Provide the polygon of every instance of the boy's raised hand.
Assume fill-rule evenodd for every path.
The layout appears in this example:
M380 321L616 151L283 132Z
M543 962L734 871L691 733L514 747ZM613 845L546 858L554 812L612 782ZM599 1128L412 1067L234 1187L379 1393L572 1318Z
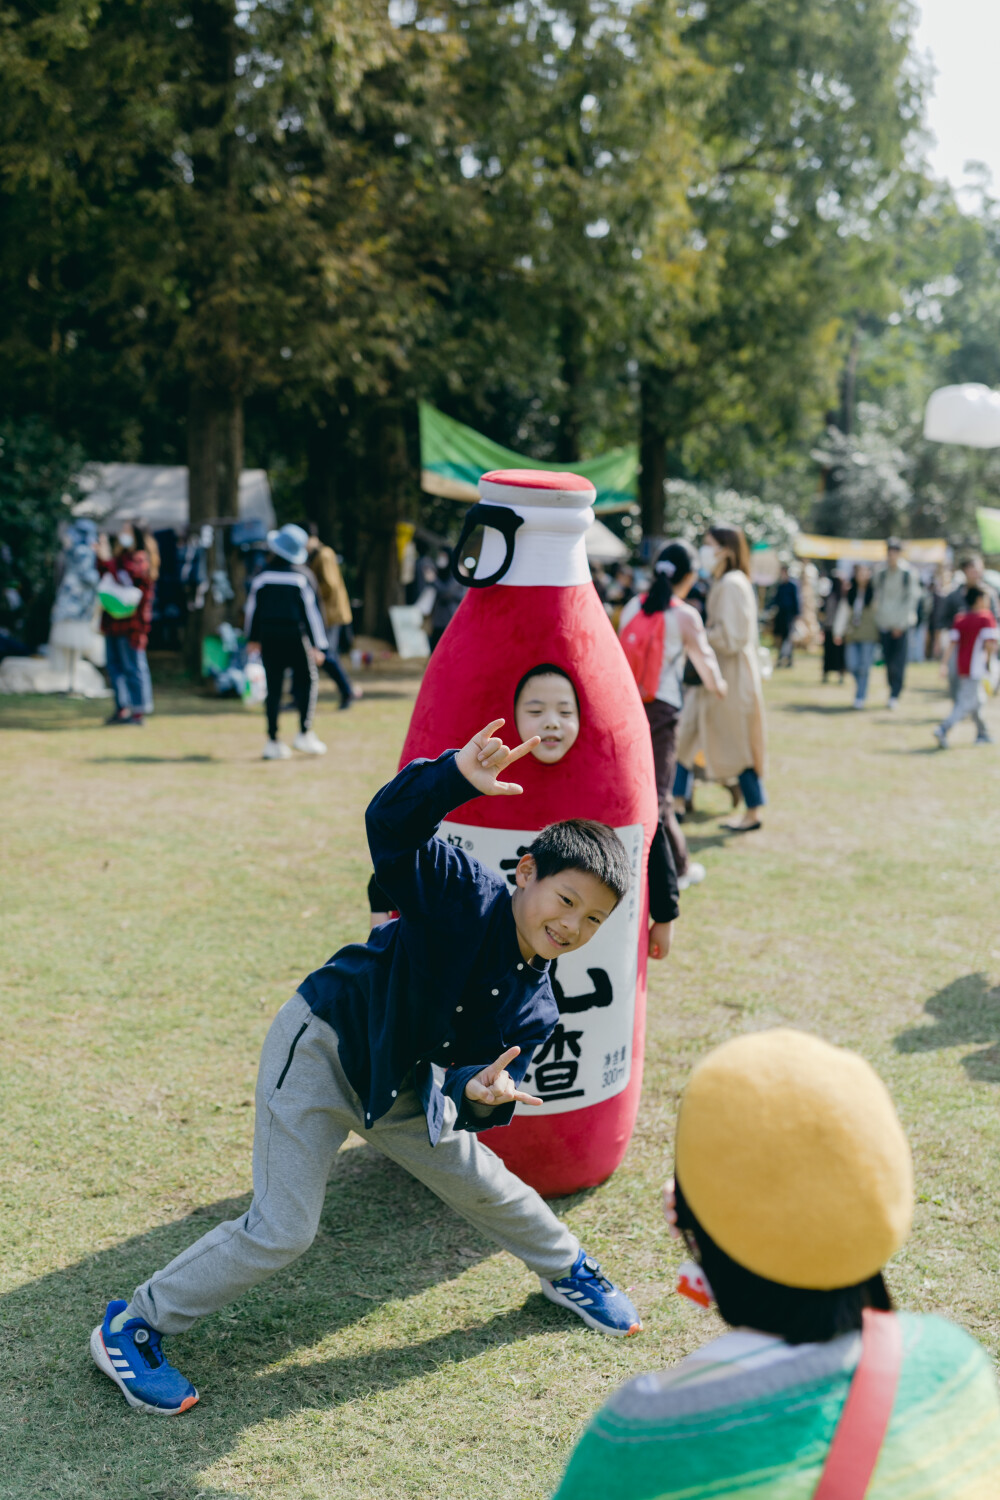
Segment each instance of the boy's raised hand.
M464 1093L475 1104L491 1106L510 1104L518 1101L535 1106L541 1105L541 1099L518 1090L506 1069L508 1063L520 1054L520 1048L515 1046L506 1050L495 1063L483 1069L467 1082Z
M471 740L456 756L456 765L464 777L479 792L486 795L520 795L524 789L518 784L498 781L497 777L513 763L531 752L540 742L540 736L534 736L514 749L508 749L500 738L495 737L495 733L506 721L499 719L490 723Z

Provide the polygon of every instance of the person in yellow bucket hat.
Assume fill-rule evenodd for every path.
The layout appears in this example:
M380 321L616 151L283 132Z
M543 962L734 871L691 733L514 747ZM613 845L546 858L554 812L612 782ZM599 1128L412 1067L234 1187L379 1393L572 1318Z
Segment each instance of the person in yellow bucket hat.
M1000 1495L1000 1393L987 1355L969 1335L941 1317L894 1311L882 1271L909 1234L914 1200L910 1149L886 1087L864 1059L803 1032L781 1028L740 1036L716 1048L696 1066L684 1091L677 1125L675 1173L664 1197L668 1223L692 1256L681 1268L678 1289L706 1307L714 1303L730 1330L668 1370L644 1375L625 1385L595 1417L572 1454L556 1500L807 1500L996 1500Z

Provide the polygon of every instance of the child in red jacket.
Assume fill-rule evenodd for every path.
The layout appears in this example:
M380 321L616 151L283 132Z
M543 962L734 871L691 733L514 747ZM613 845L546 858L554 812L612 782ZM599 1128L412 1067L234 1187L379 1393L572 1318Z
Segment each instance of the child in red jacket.
M988 605L988 598L984 588L974 587L969 590L966 611L957 616L951 631L948 651L942 663L942 672L947 674L949 662L953 653L957 656L957 689L954 707L950 715L933 731L941 749L947 748L947 734L956 724L970 716L976 725L976 744L991 743L992 739L982 715L984 697L983 682L1000 638L997 622Z

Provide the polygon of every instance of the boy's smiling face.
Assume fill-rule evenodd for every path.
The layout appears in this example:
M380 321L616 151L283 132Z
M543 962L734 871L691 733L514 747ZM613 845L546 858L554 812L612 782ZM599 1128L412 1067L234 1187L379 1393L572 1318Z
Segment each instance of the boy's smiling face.
M528 678L521 689L515 709L515 726L522 742L538 734L542 742L532 751L533 757L546 764L555 764L565 756L579 735L580 724L578 703L573 686L567 678L554 673L543 673Z
M536 955L546 960L552 960L583 946L612 914L617 904L615 895L596 876L577 868L570 868L542 879L538 877L534 858L526 854L519 862L516 873L517 889L513 897L513 913L522 955L526 960Z

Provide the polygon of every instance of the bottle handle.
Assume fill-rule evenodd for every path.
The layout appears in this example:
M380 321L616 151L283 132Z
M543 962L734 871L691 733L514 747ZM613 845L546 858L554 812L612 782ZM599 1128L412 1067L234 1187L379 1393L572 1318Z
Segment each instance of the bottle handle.
M467 511L461 535L452 553L451 560L451 569L453 577L464 586L475 588L485 588L498 582L508 571L513 561L516 532L525 519L515 512L504 507L478 502ZM506 555L500 567L488 577L481 578L459 571L462 550L471 533L479 525L496 530L503 536L506 547Z

